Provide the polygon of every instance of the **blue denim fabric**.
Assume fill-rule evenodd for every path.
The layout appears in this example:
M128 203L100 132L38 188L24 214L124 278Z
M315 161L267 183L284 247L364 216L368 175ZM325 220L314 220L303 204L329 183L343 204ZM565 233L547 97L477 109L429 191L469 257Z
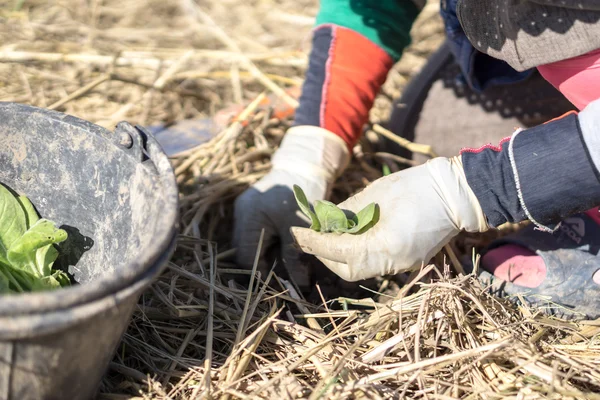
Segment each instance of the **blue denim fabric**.
M557 222L568 216L585 211L600 204L600 175L596 169L583 138L577 115L573 113L562 118L524 131L514 139L514 155L520 180L523 200L533 218L543 224Z
M508 142L504 142L501 146L484 148L480 151L462 151L463 167L469 186L474 192L487 219L490 226L497 227L506 222L520 222L526 220L527 216L520 203L515 183L515 179L509 157L508 148Z
M326 74L326 66L333 37L332 27L326 26L315 31L312 40L312 47L309 59L309 64L299 101L299 106L297 107L293 124L295 126L305 125L320 126L322 95Z
M492 57L475 49L465 34L456 13L457 3L462 0L441 0L440 13L444 21L445 30L448 41L456 62L460 68L462 76L456 77L467 84L476 92L482 92L488 87L495 85L499 85L513 83L521 81L529 77L533 70L529 70L521 72L514 70L510 65L503 61Z
M571 114L562 118L523 131L514 139L513 148L514 159L518 173L523 201L531 216L541 224L552 227L566 217L587 210L600 204L600 174L596 169L582 136L577 115ZM463 166L468 183L478 199L490 225L496 227L506 222L518 222L528 219L519 201L513 170L508 153L509 142L505 142L500 148L488 147L480 150L462 153Z

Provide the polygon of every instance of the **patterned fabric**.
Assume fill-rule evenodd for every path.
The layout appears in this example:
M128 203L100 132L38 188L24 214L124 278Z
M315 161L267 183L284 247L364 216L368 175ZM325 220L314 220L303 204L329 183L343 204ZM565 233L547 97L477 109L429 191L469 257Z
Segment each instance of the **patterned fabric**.
M505 61L518 71L524 71L533 67L575 57L600 48L600 3L596 0L459 0L457 6L457 15L468 39L478 50L491 56Z
M441 5L440 12L444 22L446 36L450 45L450 49L458 66L460 67L462 75L460 78L476 92L481 92L490 86L506 84L522 81L531 75L531 70L521 72L517 71L504 61L490 56L476 49L469 40L464 32L456 12L457 2L460 0L444 0Z

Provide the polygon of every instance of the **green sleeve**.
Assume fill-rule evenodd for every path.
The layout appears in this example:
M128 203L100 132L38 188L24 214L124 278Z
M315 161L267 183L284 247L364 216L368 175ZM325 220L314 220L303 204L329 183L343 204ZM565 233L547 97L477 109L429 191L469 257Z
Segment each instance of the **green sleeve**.
M321 0L320 8L316 21L316 25L333 24L347 28L363 35L382 48L396 61L400 58L405 47L411 43L410 30L414 21L420 12L417 6L410 0Z

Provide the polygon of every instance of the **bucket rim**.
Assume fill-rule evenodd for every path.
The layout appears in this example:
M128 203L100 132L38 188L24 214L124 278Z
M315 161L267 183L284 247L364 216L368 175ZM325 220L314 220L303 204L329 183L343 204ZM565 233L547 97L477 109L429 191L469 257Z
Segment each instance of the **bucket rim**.
M104 311L118 306L133 296L139 296L164 270L177 244L177 236L174 236L169 245L168 250L160 255L159 260L129 285L114 292L88 302L77 304L67 310L57 309L43 313L0 316L0 341L13 340L23 340L48 335L67 330L73 325Z
M52 311L71 308L85 303L92 302L117 292L133 284L147 271L155 267L159 263L165 263L163 255L167 252L178 231L178 219L179 207L178 190L174 172L167 156L150 132L140 126L135 127L147 136L146 149L155 168L157 181L161 184L161 192L165 197L165 206L156 216L156 229L153 237L152 244L139 249L139 257L133 260L125 270L110 274L106 274L90 282L50 291L29 293L2 295L0 303L0 317L28 314L46 313ZM76 125L94 135L107 139L112 135L111 131L88 121L60 112L18 103L6 102L0 102L0 115L6 112L30 114L37 113L60 124Z

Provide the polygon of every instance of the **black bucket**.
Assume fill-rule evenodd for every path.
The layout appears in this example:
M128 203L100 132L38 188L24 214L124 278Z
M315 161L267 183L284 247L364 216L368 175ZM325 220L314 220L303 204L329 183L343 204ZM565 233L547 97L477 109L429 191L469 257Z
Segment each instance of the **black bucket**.
M126 328L140 294L162 270L174 250L177 230L178 191L170 163L160 147L147 131L124 122L118 124L114 133L91 123L60 113L13 103L0 103L0 182L19 193L28 196L43 217L51 220L69 233L69 239L61 245L61 256L57 262L71 273L79 284L54 291L0 296L0 400L17 399L91 399Z

